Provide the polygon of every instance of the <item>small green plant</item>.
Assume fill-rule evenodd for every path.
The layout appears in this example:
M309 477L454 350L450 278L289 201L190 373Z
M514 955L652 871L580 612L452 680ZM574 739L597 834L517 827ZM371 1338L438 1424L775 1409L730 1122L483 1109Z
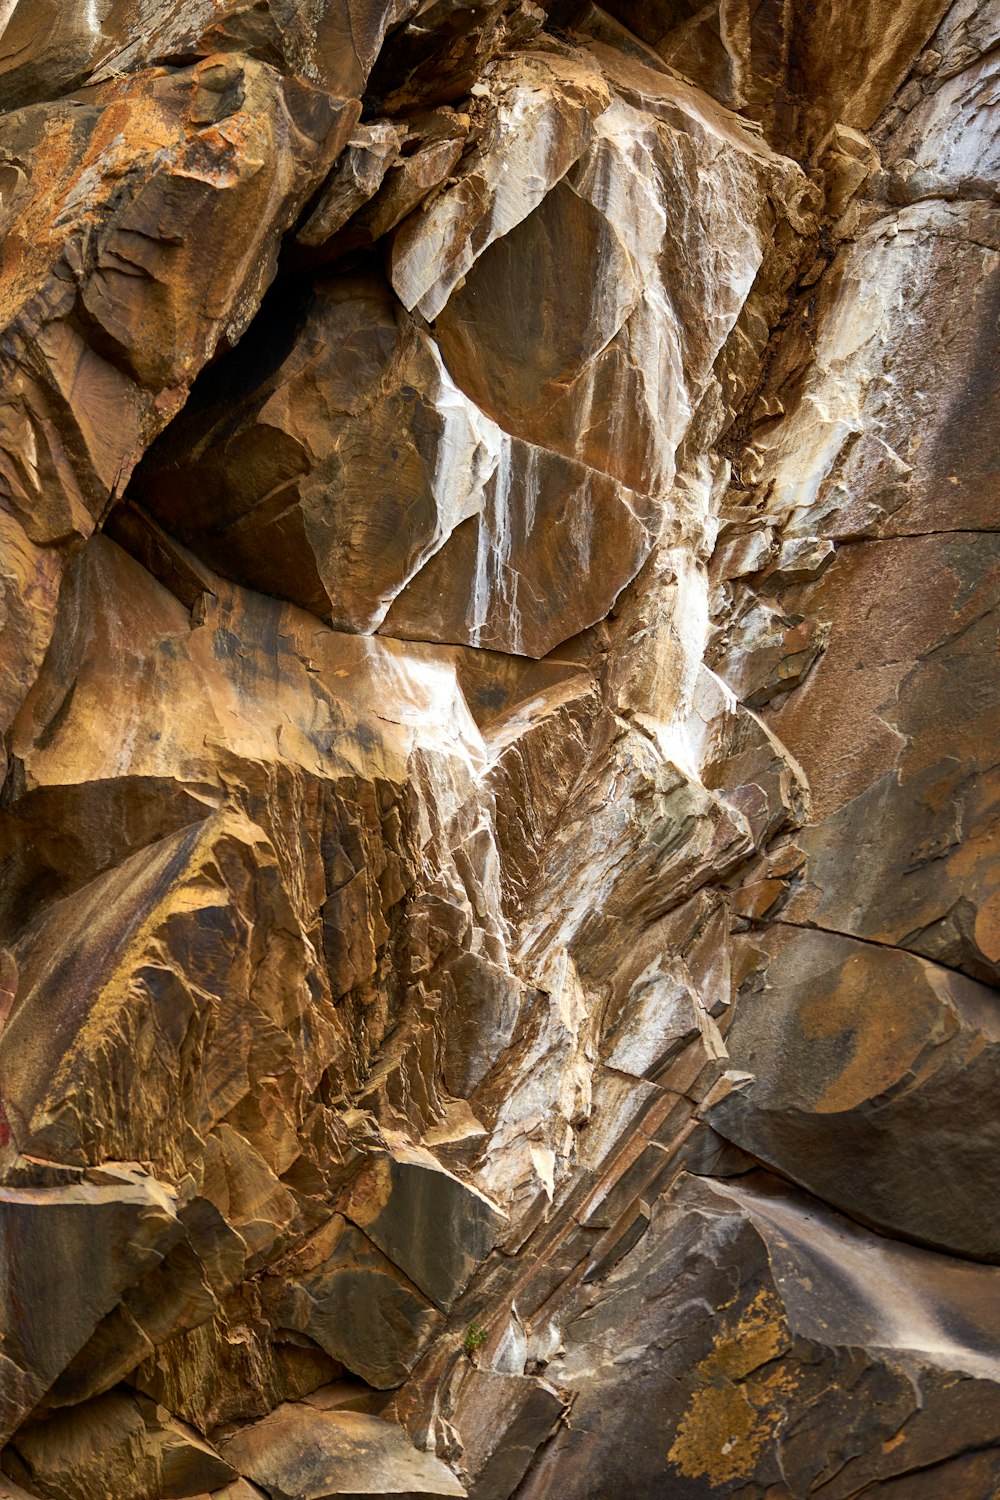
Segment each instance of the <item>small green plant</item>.
M484 1345L488 1336L487 1330L474 1320L468 1327L463 1340L463 1348L470 1357Z

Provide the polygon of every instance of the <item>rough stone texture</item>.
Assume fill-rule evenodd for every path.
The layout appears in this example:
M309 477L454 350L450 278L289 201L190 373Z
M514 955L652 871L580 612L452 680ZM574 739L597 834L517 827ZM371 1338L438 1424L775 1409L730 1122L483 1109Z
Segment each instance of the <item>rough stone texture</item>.
M2 1246L2 1341L0 1345L0 1431L6 1440L69 1362L84 1346L102 1319L118 1305L123 1294L166 1254L182 1233L170 1195L153 1180L106 1163L87 1180L82 1173L68 1173L66 1185L46 1184L44 1169L33 1174L41 1185L0 1188L0 1242Z
M488 0L0 0L0 1496L77 1500L277 1500L464 1495L476 1500L989 1500L1000 1491L1000 1233L996 1205L1000 950L997 398L1000 10L994 1L694 0Z
M150 1500L159 1496L195 1496L235 1478L235 1470L193 1433L146 1399L113 1393L23 1428L12 1445L11 1462L39 1494L59 1500Z

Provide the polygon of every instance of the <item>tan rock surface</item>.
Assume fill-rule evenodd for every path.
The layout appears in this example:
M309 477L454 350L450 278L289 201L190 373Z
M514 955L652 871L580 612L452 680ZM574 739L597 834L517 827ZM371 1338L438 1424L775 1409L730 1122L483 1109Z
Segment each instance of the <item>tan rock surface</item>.
M0 0L0 744L0 1493L56 1500L275 1500L467 1494L475 1500L860 1500L986 1500L1000 1484L1000 1244L995 1206L998 939L996 546L997 6L968 0L595 4L388 0Z
M335 1500L336 1496L397 1495L413 1500L442 1496L464 1496L464 1488L440 1461L413 1448L396 1426L357 1412L323 1412L305 1406L281 1406L264 1421L245 1430L225 1445L232 1461L265 1486L274 1500Z
M146 1400L115 1393L71 1409L21 1430L13 1446L13 1460L39 1494L62 1500L148 1500L160 1496L197 1496L235 1477L235 1470L189 1429L170 1418L166 1412Z

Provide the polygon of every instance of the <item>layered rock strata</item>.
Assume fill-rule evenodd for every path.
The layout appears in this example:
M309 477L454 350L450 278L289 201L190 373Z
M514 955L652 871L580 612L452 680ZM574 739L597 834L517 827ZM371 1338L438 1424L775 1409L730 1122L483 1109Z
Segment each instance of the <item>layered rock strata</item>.
M999 1065L997 328L999 252L996 4L738 3L287 0L0 0L0 544L3 770L0 833L0 1496L58 1500L324 1500L353 1496L670 1500L986 1500L1000 1489L1000 1221L994 1189Z

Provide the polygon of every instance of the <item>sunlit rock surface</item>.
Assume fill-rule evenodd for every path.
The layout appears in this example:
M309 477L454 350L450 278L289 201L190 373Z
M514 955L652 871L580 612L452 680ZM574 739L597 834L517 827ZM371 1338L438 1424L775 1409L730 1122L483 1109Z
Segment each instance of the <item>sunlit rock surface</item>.
M300 1500L467 1495L473 1500L987 1500L1000 1490L1000 1224L997 1209L1000 939L997 388L1000 9L989 0L571 3L386 0L0 0L0 730L0 1497L4 1500Z

